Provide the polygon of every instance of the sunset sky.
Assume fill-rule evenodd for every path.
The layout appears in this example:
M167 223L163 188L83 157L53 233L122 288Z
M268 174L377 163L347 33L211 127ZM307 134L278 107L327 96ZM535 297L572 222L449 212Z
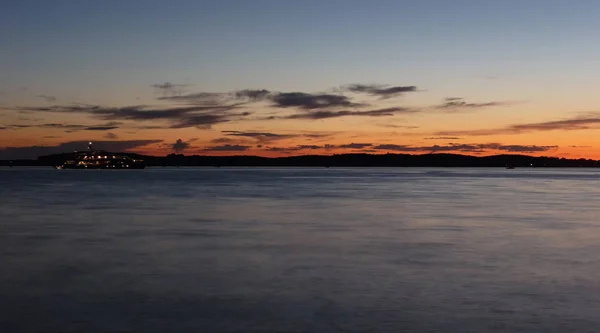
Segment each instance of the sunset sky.
M303 154L366 153L408 153L521 154L600 159L600 19L600 0L530 0L485 1L477 0L381 0L365 1L343 0L226 0L212 1L190 0L157 1L109 0L9 0L0 11L0 159L35 158L39 155L85 149L87 141L94 141L97 148L161 155L177 152L182 154L287 156Z

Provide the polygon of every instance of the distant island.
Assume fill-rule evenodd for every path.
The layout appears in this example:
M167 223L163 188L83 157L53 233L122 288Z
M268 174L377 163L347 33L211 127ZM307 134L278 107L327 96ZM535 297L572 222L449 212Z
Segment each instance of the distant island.
M456 154L384 154L347 154L325 155L309 155L282 157L266 157L242 155L238 156L211 156L172 154L165 156L149 156L132 153L120 153L138 159L143 159L147 166L154 167L190 166L221 167L358 167L513 167L517 168L532 167L600 167L600 161L589 159L571 159L552 157L538 157L523 155L509 155L475 156ZM62 163L71 157L73 153L64 153L41 156L36 159L26 160L0 160L0 166L54 166Z

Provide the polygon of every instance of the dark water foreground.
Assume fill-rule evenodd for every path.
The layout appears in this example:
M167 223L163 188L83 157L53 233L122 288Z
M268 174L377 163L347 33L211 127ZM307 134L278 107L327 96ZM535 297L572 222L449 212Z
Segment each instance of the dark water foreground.
M162 169L102 171L0 168L0 332L551 332L600 332L600 171L592 169L323 169Z

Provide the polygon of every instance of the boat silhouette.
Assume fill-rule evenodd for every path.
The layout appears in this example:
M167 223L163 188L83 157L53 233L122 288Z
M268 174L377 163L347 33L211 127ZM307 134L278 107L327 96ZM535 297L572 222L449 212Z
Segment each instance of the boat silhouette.
M118 153L112 153L102 150L94 150L92 146L92 142L89 142L87 151L79 152L74 152L69 159L60 164L55 166L56 169L141 169L145 168L145 164L143 160L133 158L127 155Z

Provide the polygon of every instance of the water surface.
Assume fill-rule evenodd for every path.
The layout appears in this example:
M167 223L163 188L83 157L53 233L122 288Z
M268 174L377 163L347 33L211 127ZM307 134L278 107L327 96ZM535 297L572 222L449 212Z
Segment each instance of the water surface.
M30 168L0 168L0 332L490 332L598 332L600 328L600 169L506 169L346 168L151 168L143 170L61 170Z

